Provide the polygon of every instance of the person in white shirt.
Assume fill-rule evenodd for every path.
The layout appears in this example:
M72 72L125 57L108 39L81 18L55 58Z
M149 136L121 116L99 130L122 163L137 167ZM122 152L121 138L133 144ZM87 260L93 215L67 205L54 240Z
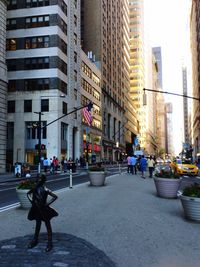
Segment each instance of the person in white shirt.
M149 170L149 178L152 178L154 168L155 162L152 157L153 156L150 156L147 162Z

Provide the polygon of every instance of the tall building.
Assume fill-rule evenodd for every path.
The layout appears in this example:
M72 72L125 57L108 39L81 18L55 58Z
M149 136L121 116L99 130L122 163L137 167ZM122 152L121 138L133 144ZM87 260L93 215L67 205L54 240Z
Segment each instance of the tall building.
M127 120L125 120L125 103L127 95L129 91L129 55L128 16L128 0L103 1L95 0L82 0L81 3L82 8L81 13L82 18L81 23L81 39L82 48L86 54L91 51L95 58L94 60L101 70L102 80L101 84L102 90L102 113L103 135L102 144L103 148L102 155L103 159L111 161L117 160L118 154L121 154L125 152L125 142L126 126Z
M165 153L166 144L166 139L165 134L166 136L165 127L165 121L166 117L165 110L165 105L164 94L160 93L157 93L156 98L156 103L157 103L156 107L157 133L157 146L158 154L160 155L164 155ZM154 89L157 90L162 90L163 86L162 77L162 60L161 47L153 47L152 50L153 54L155 58L157 69L157 76L156 74L157 80L156 84L157 88Z
M143 106L143 89L145 86L145 60L144 37L144 0L129 0L129 16L130 20L129 25L130 52L130 95L136 109L138 121L139 121L139 137L140 147L144 149L146 146L147 134L146 136L147 130L147 119L145 110Z
M81 49L81 102L82 106L87 105L91 100L93 104L92 116L93 118L91 126L87 122L82 114L82 140L81 149L82 149L81 153L84 157L90 163L97 162L101 162L101 152L102 132L101 101L101 73L99 69L98 69L93 61L93 57L89 58L91 54L86 55Z
M189 99L185 98L183 100L183 113L184 123L183 121L184 125L184 142L185 144L189 144L189 136L188 119L188 100ZM187 67L182 67L182 74L183 90L183 95L187 95L188 94L187 81Z
M190 32L191 36L190 41L191 46L192 62L192 93L194 97L200 98L200 44L199 46L200 38L200 26L199 22L200 18L200 2L195 0L193 0L192 3L191 11L190 24ZM200 105L199 101L195 100L193 100L192 113L191 119L192 135L192 143L194 150L194 157L196 157L200 152Z
M6 170L6 134L7 124L6 126L7 118L7 78L6 57L6 23L7 1L2 0L4 1L0 1L0 54L0 173L4 173Z
M166 129L166 154L170 156L174 154L173 137L173 129L172 116L173 110L172 103L166 103L165 106L166 121L165 119L166 125L165 124Z
M60 1L48 0L30 0L14 1L10 0L8 5L7 22L7 54L8 76L8 131L9 141L7 153L7 158L9 162L13 163L17 161L22 162L36 163L38 160L39 152L37 145L41 137L42 152L42 156L49 158L55 156L59 158L66 157L79 158L80 154L81 130L80 131L81 119L80 112L65 116L69 112L73 111L75 107L80 107L80 9L80 0L69 1L65 0ZM41 136L40 135L40 115L41 117Z
M158 75L157 73L158 78L157 85L159 89L162 89L163 88L162 73L162 58L161 47L153 47L153 53L155 57L157 65L158 71Z

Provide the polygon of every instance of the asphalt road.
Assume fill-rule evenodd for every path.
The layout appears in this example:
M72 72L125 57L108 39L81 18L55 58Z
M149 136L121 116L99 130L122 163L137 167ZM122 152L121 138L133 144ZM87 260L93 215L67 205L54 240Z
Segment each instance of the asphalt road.
M0 209L2 209L11 205L15 205L19 202L16 193L16 187L19 182L17 179L13 178L12 180L5 182L1 182L0 185ZM70 184L69 173L60 173L62 174L52 175L48 175L47 178L47 186L50 190L54 191L69 187ZM75 185L87 182L89 181L89 177L88 176L87 171L83 170L83 171L77 173L73 173L72 180L72 184ZM107 176L109 176L115 174L119 172L119 168L115 166L107 168Z

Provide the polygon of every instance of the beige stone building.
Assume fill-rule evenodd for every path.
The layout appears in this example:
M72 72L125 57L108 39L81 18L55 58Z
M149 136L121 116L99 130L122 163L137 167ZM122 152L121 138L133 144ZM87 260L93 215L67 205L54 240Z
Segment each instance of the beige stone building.
M92 118L93 116L92 124L88 125L84 118L83 113L82 114L82 136L81 141L82 139L81 149L82 147L81 155L87 159L89 163L96 162L100 162L101 160L102 146L101 148L102 136L102 122L101 109L102 111L101 102L101 73L94 63L92 57L91 59L81 50L81 102L82 106L87 105L90 101L93 103Z
M102 144L103 148L102 155L103 159L111 161L119 159L126 150L126 141L125 136L127 132L125 113L129 88L129 37L128 33L129 29L128 4L128 0L103 1L95 0L84 0L82 3L82 24L81 26L82 48L87 55L88 52L92 53L94 60L101 70L102 80L101 84L102 90L102 119L103 133ZM136 133L132 132L132 140L129 141L133 143L133 138ZM132 119L132 123L135 124L134 119Z
M144 39L144 4L143 0L139 0L133 1L129 0L129 16L130 20L129 24L130 52L130 95L136 109L138 119L139 123L139 141L141 149L145 149L146 145L146 137L147 139L146 132L147 128L146 119L146 115L145 110L143 106L143 89L145 86L145 62Z
M200 64L200 48L199 44L200 40L200 26L199 22L200 18L200 2L198 1L193 0L192 3L190 22L191 43L192 63L192 93L194 97L200 98L200 70L199 72ZM194 153L193 155L196 159L196 155L200 153L200 101L194 100L193 101L192 112L191 117L192 139L192 144L194 149Z

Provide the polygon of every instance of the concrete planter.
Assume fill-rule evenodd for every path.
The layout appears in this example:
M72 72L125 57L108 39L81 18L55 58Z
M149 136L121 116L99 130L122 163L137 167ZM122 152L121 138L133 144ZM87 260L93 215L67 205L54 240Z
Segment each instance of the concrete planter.
M177 198L177 193L180 186L181 180L182 179L176 179L164 178L154 177L154 182L156 187L157 193L158 196L164 198Z
M27 196L27 191L28 193L29 189L16 189L16 192L20 203L22 208L27 209L29 209L31 206L31 204Z
M103 186L105 182L106 175L104 171L89 171L89 174L90 184L96 186Z
M179 197L181 201L185 215L186 218L190 220L192 220L200 222L200 198L192 197L181 195Z

